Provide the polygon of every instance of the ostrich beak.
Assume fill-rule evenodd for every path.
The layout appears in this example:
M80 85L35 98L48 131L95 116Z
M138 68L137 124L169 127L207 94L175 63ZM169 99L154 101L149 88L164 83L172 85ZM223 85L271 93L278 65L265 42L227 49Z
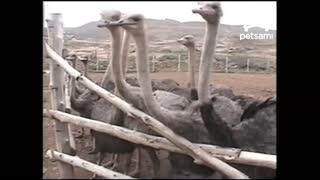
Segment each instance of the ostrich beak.
M108 27L108 23L109 24L111 23L108 21L104 21L104 23L99 24L96 26L100 28L104 27Z
M117 26L130 25L135 25L138 23L132 22L127 22L124 20L121 20L117 21L111 22L106 25L108 27L109 25L109 27L113 26Z
M192 9L192 13L201 13L201 10L199 9Z
M184 40L179 39L175 40L179 43L180 43Z
M97 27L113 27L117 26L130 25L134 25L137 23L131 22L125 22L124 20L120 20L118 21L110 21L112 22L108 21L103 22L105 23L99 24L98 23Z
M101 28L106 27L108 26L105 24L98 24L97 27Z
M197 13L201 15L213 15L214 13L214 11L210 10L206 10L202 8L198 9L193 9L192 11L193 13Z

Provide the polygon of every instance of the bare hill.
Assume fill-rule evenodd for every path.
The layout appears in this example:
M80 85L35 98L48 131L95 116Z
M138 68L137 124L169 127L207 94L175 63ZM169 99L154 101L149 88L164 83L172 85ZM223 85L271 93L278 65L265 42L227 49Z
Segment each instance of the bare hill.
M249 54L253 56L267 56L273 58L276 56L276 31L270 29L267 33L263 28L258 27L254 27L249 30L249 32L244 32L243 25L229 25L221 24L219 32L217 53L223 54L244 55ZM148 32L148 37L152 44L166 44L166 48L168 49L174 48L177 44L172 44L173 40L187 34L191 34L195 36L196 41L199 48L201 47L205 29L205 23L193 21L187 22L181 22L169 19L160 20L152 19L146 19L146 23ZM75 28L65 28L66 33L74 35L76 39L81 40L98 41L110 39L110 33L104 29L97 27L98 21L94 21ZM246 39L240 40L240 35L245 33L262 34L272 34L273 39ZM46 30L44 28L44 34L46 34Z

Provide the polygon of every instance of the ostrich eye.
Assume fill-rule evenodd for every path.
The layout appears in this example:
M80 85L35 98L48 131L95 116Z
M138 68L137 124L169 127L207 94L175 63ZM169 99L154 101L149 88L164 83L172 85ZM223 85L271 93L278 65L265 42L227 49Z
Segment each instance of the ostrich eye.
M132 20L137 22L138 21L141 19L138 17L132 17Z
M218 6L216 5L211 5L211 8L216 10L217 8L218 10Z

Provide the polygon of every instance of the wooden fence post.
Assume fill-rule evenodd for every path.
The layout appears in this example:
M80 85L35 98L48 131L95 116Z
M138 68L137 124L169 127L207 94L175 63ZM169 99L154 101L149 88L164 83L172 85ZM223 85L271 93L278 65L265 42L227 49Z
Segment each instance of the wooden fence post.
M69 74L65 73L64 72L65 78L65 83L64 81L65 85L64 83L65 89L65 96L66 100L65 103L65 109L67 113L68 111L68 114L71 110L70 100L71 88L70 84L71 80L71 76ZM62 56L65 60L68 55L68 53L69 53L67 49L63 49ZM72 66L72 62L68 62L69 64L71 63Z
M65 111L64 73L64 70L54 61L50 61L50 76L51 98L51 108L55 110ZM63 45L64 41L63 36L63 28L62 15L59 13L53 13L50 15L51 19L47 20L48 24L48 42L51 47L60 55L62 55ZM63 123L55 120L55 131L56 147L58 151L67 154L74 155L75 150L71 148L70 143L68 123ZM62 162L58 162L59 171L60 171L61 178L69 179L73 178L73 166Z
M96 71L99 71L99 62L101 61L97 60L96 65Z
M153 56L152 61L152 72L155 72L155 56Z
M225 73L228 73L228 56L226 56L225 63Z
M178 72L181 72L181 55L179 53L178 58Z
M67 73L64 74L67 75L68 75L65 84L65 112L71 114L71 99L72 77ZM76 146L75 139L72 133L72 127L73 125L69 123L68 126L69 137L70 141L70 145L73 150L76 150ZM67 57L64 57L73 68L75 68L76 56L73 56L67 59L71 60L69 61L65 58Z
M82 58L80 58L80 60L82 63L84 67L84 68L83 72L84 76L88 77L88 61L89 61L87 56L86 56Z

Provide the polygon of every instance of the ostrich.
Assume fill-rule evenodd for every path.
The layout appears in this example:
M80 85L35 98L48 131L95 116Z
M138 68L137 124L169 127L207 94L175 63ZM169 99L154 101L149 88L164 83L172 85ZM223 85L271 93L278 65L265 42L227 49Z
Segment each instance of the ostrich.
M214 57L215 50L216 46L216 41L219 25L220 18L223 14L219 3L206 3L199 9L195 9L191 11L194 13L201 13L202 17L206 20L206 28L204 40L203 50L201 56L199 76L199 81L198 86L200 104L201 103L208 99L209 95L209 90L208 92L209 86L210 76L210 71L212 64L212 60Z
M195 73L195 69L194 71L195 65L196 52L194 38L192 35L187 35L177 40L177 42L185 46L188 50L188 68L189 78L188 87L190 88L191 94L190 93L192 101L193 100L197 100L198 98L197 89L196 91Z
M276 129L276 116L275 112L276 108L276 98L270 98L264 101L260 102L257 101L253 102L245 108L240 119L240 122L233 126L231 126L216 113L216 109L212 104L216 102L218 96L209 97L208 88L209 71L211 66L211 60L214 56L215 50L216 36L219 23L219 19L216 14L223 13L220 11L216 11L221 8L219 3L208 3L203 5L200 9L193 10L193 13L197 13L201 15L206 22L206 26L205 43L202 57L201 58L200 71L201 73L199 83L199 91L200 109L202 119L210 135L212 141L221 146L236 147L246 150L251 151L264 153L275 154L276 138L275 139ZM270 169L262 168L255 168L236 165L241 169L244 169L249 176L253 178L262 178L260 177L269 178L275 176L275 171ZM241 100L242 96L237 98Z
M68 61L70 61L73 68L77 67L76 66L76 62L79 58L78 57L74 52L69 52L67 49L63 49L63 58L67 60ZM75 86L76 84L76 90L77 96L83 93L84 91L84 89L79 87L76 83Z
M210 143L210 139L208 135L208 132L201 121L199 112L193 111L193 110L197 103L192 102L186 105L186 107L178 109L173 109L168 104L172 103L170 92L166 92L167 96L158 97L157 93L153 93L151 83L149 72L149 65L147 57L147 48L146 36L144 26L144 17L140 14L133 14L121 18L121 20L108 24L111 26L120 26L127 30L132 36L135 41L137 48L137 56L138 78L141 89L142 90L143 100L148 112L167 126L173 129L177 134L181 135L191 141L197 143ZM212 175L212 170L205 166L194 164L192 158L188 156L174 153L170 153L170 159L171 163L174 167L173 170L181 171L185 169L207 176ZM163 105L156 100L162 99ZM174 95L178 98L185 98L182 96Z
M84 92L84 89L81 89L76 83L74 79L75 78L71 78L70 86L71 90L71 95L73 98L74 99ZM69 53L65 48L63 52L64 56L63 55L64 59L71 62L71 66L74 68L75 68L77 59L78 59L77 55L73 53ZM83 127L80 128L82 129L78 132L81 133L74 137L76 138L80 138L84 136L84 133L85 131Z
M177 40L177 42L185 46L188 50L189 61L188 62L188 73L189 78L188 87L191 88L191 99L193 100L197 100L198 98L197 89L196 91L195 74L196 52L194 38L194 36L190 35L185 35ZM210 83L209 88L210 95L218 94L226 97L233 100L234 97L235 99L235 96L231 88L225 85L221 84L211 84Z
M138 131L142 131L144 126L146 125L130 123L134 120L125 120L125 122L120 121L126 118L121 113L117 111L115 112L111 110L112 105L107 101L102 99L97 102L96 95L89 91L79 96L82 98L78 99L72 98L72 102L73 108L75 108L80 112L86 117L113 124L121 126L125 124L125 126L132 129L136 126ZM132 90L138 93L140 90L136 87L132 87L123 80L123 74L119 61L120 57L120 53L121 29L117 28L108 27L112 35L113 40L112 45L113 47L111 65L108 70L114 74L115 84L117 85L114 92L118 93L123 96L128 98L135 106L141 107L143 104L141 100L139 105L139 98L135 102L136 98L129 94L124 91L123 86L129 87ZM114 138L105 134L93 131L92 130L93 137L94 135L95 148L94 152L99 152L99 157L98 163L102 162L105 154L100 152L123 153L127 153L132 154L132 146L126 142L121 141L117 143L117 147L127 149L129 150L125 152L117 152L116 148L108 149L112 142L117 140ZM120 16L120 12L116 11L103 11L102 16L107 23L111 21ZM129 43L129 36L125 36L124 40L122 57L121 61L126 61L127 54ZM137 163L136 170L129 174L137 175L140 164L139 157ZM116 163L117 156L114 156L113 163L113 167L117 167L117 161ZM149 151L153 160L157 158L155 153ZM104 78L104 81L112 82L108 78ZM155 163L155 169L159 166L159 163ZM106 85L106 82L102 82L101 84ZM156 169L153 173L159 172ZM130 147L120 147L121 145ZM110 88L109 91L113 90L113 88ZM125 67L123 63L121 67ZM110 164L110 160L106 165ZM122 117L120 119L115 117ZM112 114L116 114L113 117ZM140 152L138 150L138 156Z
M71 95L71 104L72 108L79 112L81 116L88 118L90 117L90 115L92 108L92 104L100 99L99 95L98 97L94 92L92 92L88 89L79 85L74 79L72 79L71 88L72 86ZM73 66L75 69L76 63L76 61L79 60L83 63L84 67L84 76L91 80L91 79L88 75L88 58L87 56L83 57L76 56L76 55L72 53L71 52L67 58L72 59L73 61ZM77 138L81 138L83 137L85 133L85 129L83 127L79 130L79 134L75 137ZM111 89L113 88L113 84L108 81L107 81L109 86L112 86L106 88Z
M206 32L204 42L203 52L201 56L200 67L199 81L198 86L199 96L200 102L204 102L210 96L217 94L221 96L224 96L235 102L243 110L247 109L252 103L260 103L263 102L248 96L239 95L237 96L233 94L232 90L228 87L222 84L209 84L210 78L210 69L212 65L212 60L214 57L216 42L216 35L218 32L219 22L219 18L214 18L216 12L220 16L224 15L223 14L219 3L214 2L212 3L203 3L203 6L199 9L193 10L193 13L199 13L203 17L206 22Z
M85 77L88 77L88 58L87 56L83 57L79 56L81 57L76 58L81 61L84 67L83 73ZM86 88L76 83L75 86L76 90L78 94L83 94L85 92Z
M188 87L191 88L191 100L197 100L198 98L198 94L196 89L195 74L196 54L194 36L190 35L186 35L176 40L178 41L177 42L185 46L188 50L189 61L188 62L188 80L189 78ZM221 96L224 96L232 100L236 97L233 92L231 88L225 85L221 84L211 84L209 85L209 89L210 95L212 95L217 94Z
M126 115L118 109L114 107L107 101L98 97L94 92L87 90L77 98L73 96L75 96L75 87L73 91L71 98L71 104L74 109L81 113L82 116L115 125L122 126L123 124L123 119L125 119ZM91 130L91 134L93 135L95 144L94 149L91 153L98 153L98 159L97 164L102 163L106 152L111 153L132 154L134 149L134 145L128 142L121 139L116 138L107 134L102 133ZM114 90L114 84L108 78L103 80L107 82L102 82L102 84L106 85L105 88L110 91L116 91L117 88ZM116 159L116 155L112 157L114 158L103 166L108 166L113 159ZM113 53L114 54L120 50L114 50ZM114 163L113 168L117 165ZM129 167L127 164L124 168ZM74 87L74 80L73 78L73 87ZM112 16L111 19L116 17ZM127 169L125 169L126 173Z
M126 65L120 64L127 60L127 55L128 55L130 35L124 30L124 39L121 48L121 39L122 29L118 26L113 26L109 24L113 23L107 20L114 16L120 17L120 11L103 11L101 14L103 19L104 19L106 24L104 26L110 31L112 38L112 56L111 67L115 84L117 88L117 92L127 101L133 104L137 109L145 110L146 108L141 97L141 91L139 87L132 86L125 81L123 69ZM154 134L144 123L130 119L128 116L126 120L125 118L124 126L130 129L133 129L137 131L146 133L150 134ZM151 158L154 170L153 172L153 176L156 177L159 170L160 164L159 160L155 152L152 148L146 147L142 147L146 149ZM137 166L139 169L140 163L140 150L138 146L138 153ZM120 48L122 53L121 55L119 50ZM138 174L139 170L137 169L136 173ZM119 59L122 54L121 61Z

